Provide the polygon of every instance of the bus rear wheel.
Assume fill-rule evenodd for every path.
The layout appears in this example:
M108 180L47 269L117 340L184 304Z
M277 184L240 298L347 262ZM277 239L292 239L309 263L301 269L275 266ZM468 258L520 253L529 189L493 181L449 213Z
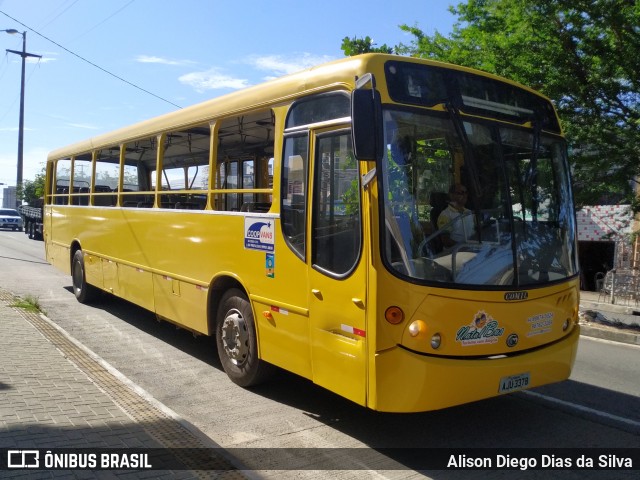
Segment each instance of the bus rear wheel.
M77 300L81 303L85 304L90 303L96 300L99 294L99 290L86 282L86 278L84 260L84 255L82 250L77 250L74 254L71 267L73 290Z
M240 289L230 289L222 297L218 311L216 326L216 340L219 357L223 368L225 372L233 382L243 387L249 387L265 382L272 374L275 368L259 358L258 353L256 331L251 305L245 294Z

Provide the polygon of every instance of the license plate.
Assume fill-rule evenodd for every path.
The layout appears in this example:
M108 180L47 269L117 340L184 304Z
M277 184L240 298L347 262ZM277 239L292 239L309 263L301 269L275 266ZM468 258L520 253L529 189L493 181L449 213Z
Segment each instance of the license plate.
M501 378L499 385L499 393L506 393L520 390L524 389L528 387L530 383L530 375L528 372L520 374Z

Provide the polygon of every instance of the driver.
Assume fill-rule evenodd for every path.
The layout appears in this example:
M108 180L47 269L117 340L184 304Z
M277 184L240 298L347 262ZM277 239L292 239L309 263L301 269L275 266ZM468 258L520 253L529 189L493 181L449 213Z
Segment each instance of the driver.
M444 247L450 248L459 243L463 243L473 234L474 228L473 216L471 211L465 207L468 196L468 190L461 184L455 183L449 189L449 195L450 201L448 207L442 211L438 218L437 223L438 229L443 230L442 241Z

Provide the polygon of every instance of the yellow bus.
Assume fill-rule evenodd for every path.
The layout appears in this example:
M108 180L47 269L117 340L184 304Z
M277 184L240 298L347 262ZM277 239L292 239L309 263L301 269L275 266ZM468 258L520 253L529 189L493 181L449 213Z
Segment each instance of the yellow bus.
M367 54L325 64L53 151L48 157L44 236L48 262L70 274L77 300L90 303L98 293L108 292L154 312L159 317L202 335L215 335L222 366L232 381L247 388L266 379L279 366L361 405L378 411L411 412L439 409L564 380L569 376L577 352L579 291L575 219L565 143L556 112L548 99L525 87L491 75L448 64L389 55ZM457 205L458 215L440 213Z

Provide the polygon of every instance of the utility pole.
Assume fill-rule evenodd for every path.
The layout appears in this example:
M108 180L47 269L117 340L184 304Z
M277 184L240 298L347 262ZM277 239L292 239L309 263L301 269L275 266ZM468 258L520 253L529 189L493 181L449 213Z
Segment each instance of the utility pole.
M16 208L21 205L20 195L23 181L23 154L24 132L24 108L25 86L25 65L27 57L41 58L40 55L33 54L26 52L26 30L20 34L23 36L23 47L21 51L6 49L7 52L16 54L22 57L21 82L20 104L19 121L18 153L17 166L16 193ZM10 34L21 33L14 29L3 30Z

